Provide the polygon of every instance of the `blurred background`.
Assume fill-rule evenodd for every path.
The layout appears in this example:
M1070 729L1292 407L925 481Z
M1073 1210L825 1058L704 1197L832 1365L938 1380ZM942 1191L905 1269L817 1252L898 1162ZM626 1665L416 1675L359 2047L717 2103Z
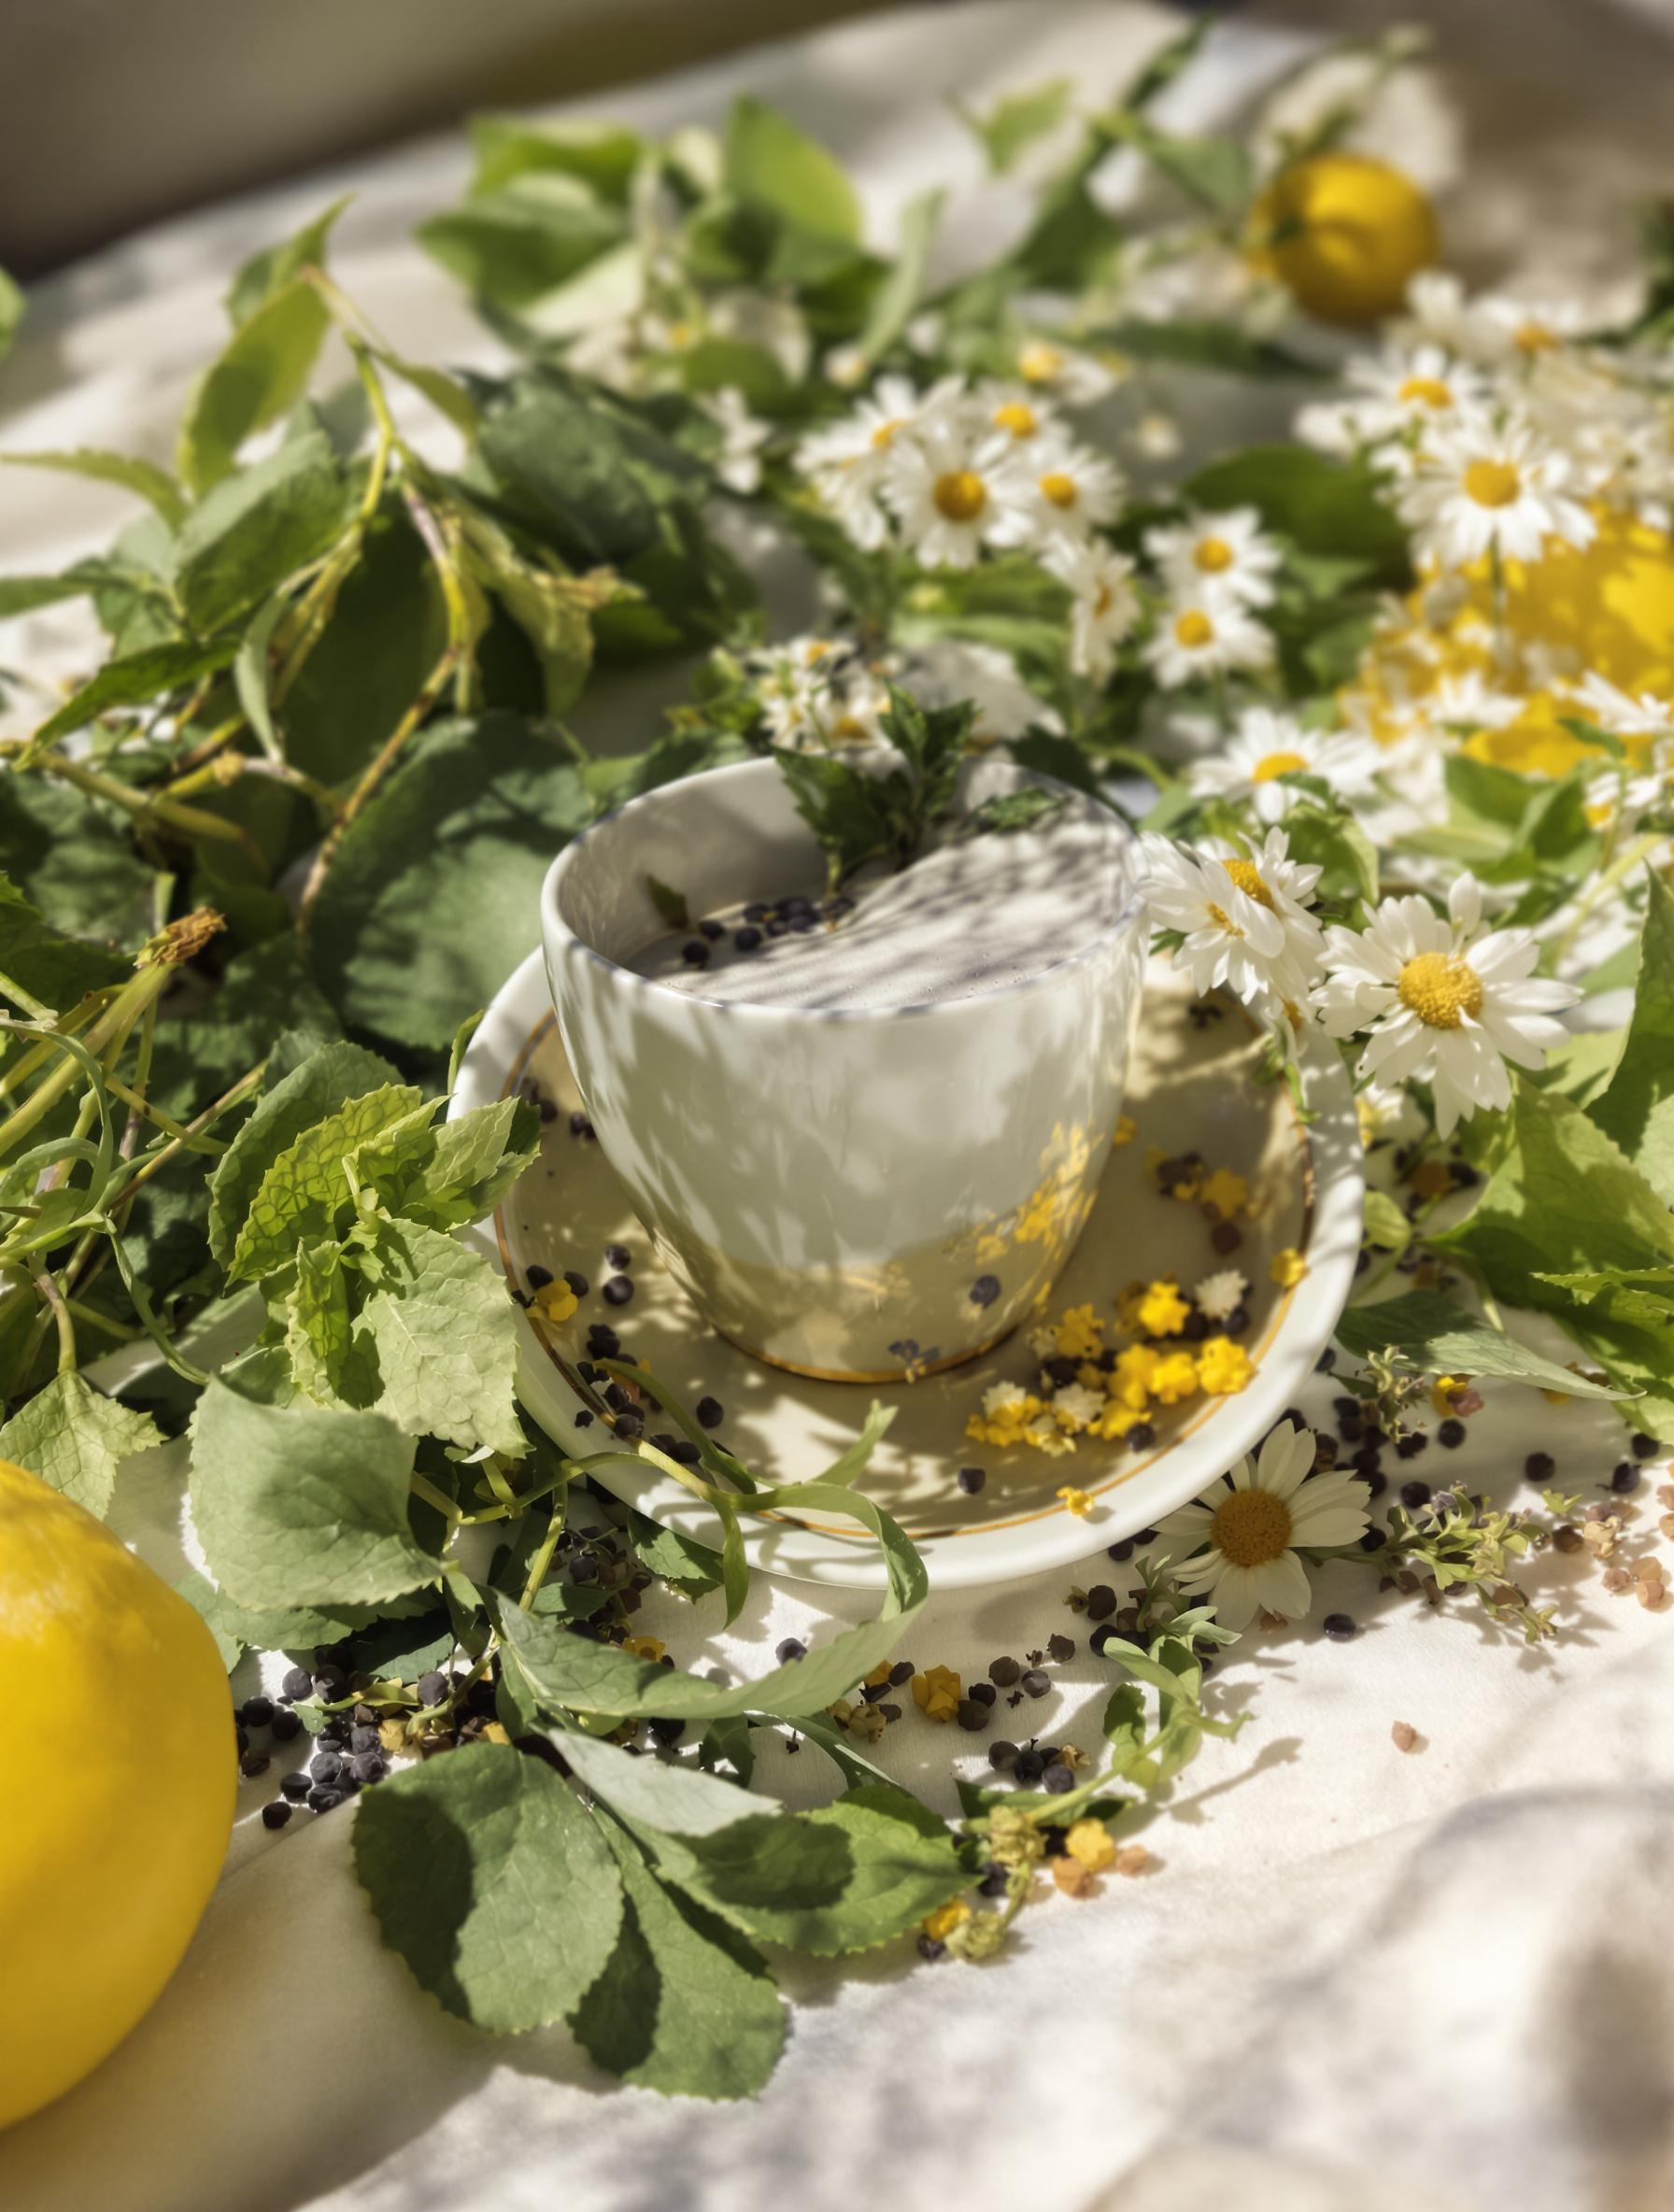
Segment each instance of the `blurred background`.
M887 0L0 0L0 83L7 95L0 149L0 263L30 278L167 216L454 122L473 108L574 99L846 17L892 13ZM1335 33L1420 21L1435 33L1438 73L1476 161L1488 157L1536 192L1533 219L1562 227L1565 205L1580 194L1590 207L1674 187L1667 122L1674 82L1674 0L1264 0L1225 10L1246 23ZM1031 27L1049 28L1059 0L1031 0ZM1112 16L1156 15L1134 0L1111 0ZM940 0L954 41L962 0ZM877 88L898 103L902 86Z

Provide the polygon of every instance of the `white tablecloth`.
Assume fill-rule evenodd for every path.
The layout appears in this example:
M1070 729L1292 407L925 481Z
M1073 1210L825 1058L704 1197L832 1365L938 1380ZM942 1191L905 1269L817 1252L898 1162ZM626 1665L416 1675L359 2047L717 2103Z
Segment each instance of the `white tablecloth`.
M272 1782L248 1785L227 1873L185 1963L152 2015L89 2083L0 2141L0 2203L10 2212L546 2211L851 2212L867 2203L1004 2212L1028 2204L1180 2212L1233 2203L1251 2212L1456 2212L1517 2204L1521 2212L1652 2212L1674 2199L1674 2005L1663 1950L1674 1884L1674 1653L1665 1619L1604 1592L1595 1567L1548 1553L1528 1581L1562 1608L1563 1640L1527 1652L1465 1601L1435 1613L1340 1568L1322 1577L1313 1617L1346 1607L1363 1630L1341 1645L1306 1624L1247 1638L1216 1676L1215 1698L1255 1715L1237 1741L1211 1743L1143 1834L1154 1865L1084 1903L1053 1896L1025 1912L1013 1948L988 1967L921 1966L905 1945L841 1972L788 1962L794 2028L781 2068L759 2102L733 2107L660 2100L597 2076L560 2032L494 2045L442 2016L379 1945L350 1873L348 1810L267 1836L256 1816ZM411 222L455 193L466 157L452 138L149 236L48 287L0 392L7 446L110 444L164 452L187 377L214 342L227 267L353 181L337 262L344 281L404 351L489 357L451 288L404 240ZM881 219L923 181L974 166L940 98L1069 72L1112 86L1162 19L1148 9L1023 1L876 20L601 103L650 126L714 118L745 84L821 130L860 168ZM1078 1643L1028 1726L1093 1751L1109 1676L1064 1604L1069 1572L929 1605L906 1653L973 1676L1064 1631ZM1602 1484L1623 1444L1609 1411L1493 1388L1463 1450L1415 1466L1511 1496L1525 1452L1549 1448L1568 1489ZM646 1606L682 1661L759 1671L777 1640L848 1613L763 1581L733 1632L720 1631L718 1604ZM7 478L0 567L33 569L82 549L110 518L102 493L58 478ZM116 1520L171 1578L184 1571L178 1453L164 1450L127 1470ZM881 1745L881 1764L951 1810L953 1765L981 1771L985 1743L909 1712ZM1293 32L1239 25L1184 90L1181 116L1207 116L1298 50ZM765 1753L759 1779L795 1803L825 1792L831 1770L809 1749ZM78 650L72 617L51 609L22 634L39 666ZM6 1758L18 1787L50 1709L10 1717ZM1655 1470L1628 1509L1633 1551L1656 1545ZM1006 220L1006 195L983 192L971 222ZM1421 1732L1409 1753L1390 1740L1397 1720Z

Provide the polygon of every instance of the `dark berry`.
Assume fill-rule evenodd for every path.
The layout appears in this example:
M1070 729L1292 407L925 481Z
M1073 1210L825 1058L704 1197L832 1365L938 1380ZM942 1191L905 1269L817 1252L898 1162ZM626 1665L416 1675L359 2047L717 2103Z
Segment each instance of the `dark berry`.
M311 1696L313 1688L312 1679L305 1668L292 1666L284 1675L281 1685L281 1694L288 1700L294 1701Z
M1432 1496L1431 1487L1424 1482L1415 1480L1402 1483L1398 1494L1400 1504L1411 1511L1429 1503Z
M1375 1525L1368 1528L1358 1539L1359 1547L1363 1552L1373 1553L1385 1547L1388 1541L1387 1531Z
M720 1402L712 1396L705 1396L698 1401L695 1411L695 1418L702 1426L708 1429L713 1429L718 1426L724 1418L724 1409Z
M982 1490L986 1482L986 1470L978 1466L961 1467L957 1472L956 1481L960 1491L969 1496L974 1496Z
M1085 1610L1089 1621L1096 1622L1107 1619L1116 1610L1117 1598L1114 1591L1110 1585L1097 1584L1086 1591Z
M1102 1655L1109 1642L1118 1637L1119 1633L1113 1624L1107 1623L1099 1625L1093 1630L1088 1639L1089 1649L1095 1655Z
M807 1647L798 1638L787 1638L776 1646L775 1658L778 1664L784 1665L805 1658Z
M302 1718L292 1710L282 1708L276 1712L271 1727L271 1733L275 1740L282 1743L293 1740L301 1732L303 1725Z
M309 1790L306 1801L310 1809L317 1814L322 1814L333 1809L344 1802L347 1793L336 1787L318 1786Z
M634 1288L631 1279L622 1274L617 1274L608 1278L603 1285L602 1295L607 1303L617 1307L624 1306L633 1298Z
M386 1762L377 1752L365 1752L355 1757L348 1764L348 1773L355 1781L362 1784L374 1784L382 1780L387 1770Z
M1029 1786L1040 1780L1044 1771L1045 1762L1039 1751L1026 1749L1019 1751L1013 1765L1014 1776L1020 1782Z
M1010 1688L1018 1681L1022 1671L1018 1662L1013 1657L1003 1655L992 1660L987 1670L989 1680L1000 1688Z
M699 967L705 965L709 958L709 944L701 939L688 940L681 946L681 960L688 966Z
M993 1685L986 1681L979 1681L972 1684L969 1694L974 1699L990 1708L996 1703L998 1693Z
M1217 1255L1227 1255L1239 1249L1242 1241L1241 1233L1235 1223L1228 1221L1220 1221L1215 1224L1211 1232L1212 1248Z
M1458 1448L1465 1440L1466 1431L1464 1423L1456 1418L1450 1417L1440 1424L1436 1433L1436 1439L1439 1445L1445 1449L1451 1450Z
M1635 1432L1630 1439L1630 1448L1636 1458L1646 1459L1656 1457L1661 1447L1657 1439L1644 1432Z
M744 917L746 923L759 923L765 919L769 912L768 906L765 902L758 900L746 904L743 910Z
M262 1727L270 1724L274 1712L273 1701L264 1695L255 1695L246 1700L239 1709L238 1719L248 1727Z
M633 1263L631 1249L618 1242L611 1242L604 1247L603 1257L607 1266L615 1271L622 1271L630 1269Z
M712 943L719 940L725 933L725 926L714 918L706 917L698 922L698 928L702 937Z
M754 926L745 926L736 930L733 939L734 947L740 952L748 953L758 949L762 941L762 931Z
M1037 1699L1048 1694L1051 1688L1050 1677L1042 1668L1031 1668L1023 1672L1020 1679L1020 1687L1030 1696Z
M421 1675L416 1686L421 1705L427 1708L440 1705L448 1695L450 1685L449 1677L443 1671L433 1670Z
M1014 1766L1020 1754L1018 1746L1007 1739L1000 1739L991 1744L988 1755L990 1765L996 1771L1005 1771Z
M1337 1354L1335 1347L1327 1345L1315 1362L1315 1372L1329 1373L1336 1366Z
M565 1269L563 1279L568 1288L579 1299L587 1297L590 1286L588 1277L576 1270Z
M1352 1617L1345 1613L1336 1612L1325 1616L1321 1624L1325 1636L1333 1640L1344 1641L1352 1639L1356 1633L1356 1625Z
M1134 1541L1130 1538L1124 1538L1107 1547L1107 1556L1118 1563L1124 1563L1131 1559L1135 1549Z
M276 1831L283 1827L291 1816L292 1805L283 1798L271 1801L262 1808L262 1824L269 1830Z
M1066 1794L1075 1787L1073 1769L1060 1762L1056 1762L1044 1767L1042 1777L1042 1787L1050 1794Z
M636 1411L625 1411L617 1415L615 1425L617 1435L635 1439L643 1434L645 1425L643 1416Z
M1631 1460L1624 1460L1618 1463L1612 1470L1609 1486L1612 1492L1624 1495L1633 1493L1639 1485L1641 1478L1639 1468Z
M946 1946L944 1942L921 1933L916 1939L918 1953L927 1962L935 1963L946 1955Z
M302 1769L281 1776L278 1785L284 1798L294 1801L301 1801L307 1796L311 1784L307 1773Z
M649 1723L650 1732L656 1743L665 1748L671 1747L679 1742L686 1732L687 1723L684 1718L666 1717L652 1719Z
M1127 1433L1127 1443L1130 1451L1139 1451L1148 1449L1156 1443L1156 1431L1153 1424L1142 1421L1134 1425Z
M265 1751L247 1751L239 1761L241 1774L246 1779L254 1779L266 1771L270 1765L270 1756Z
M1537 1451L1528 1455L1525 1463L1525 1475L1529 1481L1543 1483L1551 1481L1555 1472L1555 1462L1551 1454L1542 1451Z
M317 1755L310 1761L309 1771L315 1781L325 1786L330 1786L337 1782L343 1770L343 1761L336 1752L327 1751Z
M901 1687L910 1682L915 1670L911 1660L901 1660L892 1666L889 1672L888 1680L891 1686Z
M1415 1430L1397 1438L1396 1444L1397 1456L1402 1459L1409 1459L1418 1455L1428 1448L1429 1439L1426 1431Z
M992 1274L986 1273L975 1280L972 1284L968 1295L971 1302L980 1308L985 1308L992 1304L1000 1295L1000 1285L999 1279Z
M989 1706L972 1697L964 1697L959 1700L957 1709L957 1717L959 1727L971 1732L980 1732L989 1725L992 1716Z

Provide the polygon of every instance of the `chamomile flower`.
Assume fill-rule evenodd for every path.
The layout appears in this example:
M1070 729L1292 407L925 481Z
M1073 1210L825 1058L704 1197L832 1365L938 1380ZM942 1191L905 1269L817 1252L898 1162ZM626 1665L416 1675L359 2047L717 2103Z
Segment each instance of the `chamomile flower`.
M1311 1431L1287 1422L1273 1429L1258 1450L1198 1499L1165 1517L1157 1526L1157 1544L1175 1559L1191 1551L1175 1571L1180 1587L1212 1604L1222 1626L1241 1631L1260 1609L1298 1620L1309 1613L1312 1593L1298 1548L1333 1548L1355 1543L1368 1526L1364 1485L1346 1470L1310 1477L1317 1448Z
M1325 451L1348 452L1356 447L1401 440L1389 458L1403 464L1412 443L1431 430L1438 419L1454 419L1464 409L1482 406L1489 395L1488 382L1478 369L1452 359L1441 347L1426 343L1411 351L1393 347L1378 357L1359 357L1350 361L1344 376L1350 393L1340 401L1312 404L1299 411L1295 429L1299 439Z
M1310 978L1317 969L1322 941L1320 925L1310 910L1321 869L1291 861L1284 831L1273 830L1254 860L1219 846L1190 850L1155 834L1143 838L1142 862L1153 923L1184 935L1173 957L1187 970L1199 997L1225 984L1248 1004L1269 1011L1306 1000Z
M1194 1302L1199 1312L1211 1321L1227 1321L1242 1302L1248 1291L1248 1279L1239 1270L1229 1269L1216 1271L1199 1281L1193 1293Z
M1380 762L1378 748L1364 736L1350 730L1323 731L1308 729L1290 716L1259 706L1242 712L1235 731L1219 751L1194 763L1188 774L1193 792L1249 804L1262 822L1277 822L1303 792L1280 779L1296 773L1323 778L1338 796L1354 801L1369 794Z
M972 397L972 414L989 429L1007 432L1018 447L1032 447L1032 442L1045 438L1059 431L1060 418L1049 399L1017 381L989 378L977 387Z
M1268 666L1273 656L1272 635L1237 601L1216 590L1181 599L1164 610L1156 631L1145 648L1145 659L1160 685L1170 689L1240 671Z
M1401 515L1414 532L1415 551L1447 569L1467 569L1489 554L1530 563L1541 559L1553 537L1583 549L1594 540L1596 525L1585 508L1567 492L1572 471L1568 457L1516 419L1501 427L1480 414L1443 424L1427 435L1397 499Z
M1026 386L1071 406L1083 407L1094 405L1114 389L1117 378L1112 370L1091 355L1051 339L1036 336L1020 345L1014 362L1014 372Z
M1270 603L1274 597L1273 574L1281 564L1282 554L1277 543L1262 532L1260 515L1253 506L1207 515L1188 515L1183 523L1147 531L1142 545L1175 598L1189 605L1207 591L1251 607Z
M1070 659L1071 674L1103 683L1114 667L1117 648L1137 624L1141 607L1133 582L1133 561L1098 539L1058 540L1043 554L1043 564L1066 585L1071 594Z
M1013 440L1007 432L975 430L954 415L941 415L892 447L882 494L896 515L904 547L926 568L969 569L976 564L985 546L1021 543L1032 528L1029 489L1013 462Z
M1674 734L1674 705L1652 693L1628 694L1596 672L1588 674L1573 689L1570 699L1580 716L1613 735L1624 738L1660 738Z
M878 498L898 443L912 436L923 423L939 420L957 406L963 392L960 379L946 379L923 393L905 376L887 375L840 420L807 433L797 447L793 461L853 540L863 550L878 550L888 535L888 520Z
M1118 467L1106 457L1060 434L1031 441L1014 460L1012 474L1022 502L1017 515L996 538L996 543L1039 546L1064 540L1085 540L1096 527L1114 519L1121 502L1124 482Z
M729 386L699 400L700 408L720 429L721 442L715 464L717 477L727 489L744 497L754 493L759 487L761 471L760 449L772 435L771 426L751 414L742 390Z
M1529 929L1483 930L1482 888L1470 874L1461 874L1450 889L1445 920L1417 894L1383 900L1363 933L1334 926L1325 935L1326 979L1314 995L1326 1031L1338 1038L1367 1035L1358 1069L1361 1079L1385 1085L1426 1082L1433 1090L1438 1132L1443 1139L1480 1108L1503 1109L1511 1099L1507 1060L1536 1070L1567 1032L1553 1016L1577 1002L1580 994L1567 984L1535 975L1539 947Z
M1398 344L1414 349L1427 343L1438 347L1454 358L1482 366L1497 366L1507 360L1511 352L1511 334L1506 319L1490 298L1470 299L1457 276L1433 269L1416 273L1407 290L1407 314L1393 324L1391 333Z

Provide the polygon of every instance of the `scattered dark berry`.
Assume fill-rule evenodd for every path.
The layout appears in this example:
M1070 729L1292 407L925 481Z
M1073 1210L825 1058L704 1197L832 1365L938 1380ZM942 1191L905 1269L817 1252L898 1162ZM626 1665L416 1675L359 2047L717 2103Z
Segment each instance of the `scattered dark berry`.
M615 1425L617 1436L636 1439L643 1434L645 1425L643 1416L635 1411L621 1411L616 1417Z
M1134 1425L1127 1433L1127 1444L1130 1451L1140 1451L1151 1448L1156 1441L1156 1430L1152 1423L1142 1421Z
M336 1787L317 1786L308 1792L306 1802L310 1809L317 1814L326 1813L342 1804L348 1793Z
M1630 1448L1635 1457L1644 1459L1656 1457L1661 1448L1658 1439L1645 1432L1635 1432L1630 1439Z
M891 1666L888 1678L890 1685L894 1687L902 1687L911 1681L915 1669L913 1663L909 1660L901 1660Z
M285 1799L300 1802L307 1796L311 1785L309 1777L305 1770L297 1770L281 1776L278 1786Z
M1228 1221L1219 1221L1213 1227L1211 1233L1212 1249L1218 1255L1227 1255L1239 1249L1242 1241L1241 1233L1235 1223Z
M1429 1439L1426 1431L1415 1430L1399 1437L1396 1443L1397 1456L1402 1459L1409 1459L1418 1455L1428 1448Z
M997 1691L993 1685L986 1681L979 1681L972 1684L969 1695L986 1706L991 1707L997 1702Z
M946 1946L944 1942L921 1933L916 1939L918 1953L926 1962L935 1963L946 1955Z
M788 1638L782 1640L775 1649L775 1659L780 1666L805 1658L807 1648L799 1638Z
M1336 1612L1325 1616L1321 1624L1325 1636L1333 1640L1344 1641L1352 1639L1356 1633L1356 1625L1352 1617L1345 1613Z
M603 1255L607 1266L612 1269L619 1272L631 1269L632 1262L632 1254L629 1248L617 1241L605 1245Z
M1000 1286L999 1279L991 1273L986 1273L975 1280L972 1284L968 1295L971 1302L980 1308L986 1308L993 1303L1000 1294Z
M1543 1483L1550 1482L1555 1472L1555 1462L1551 1454L1542 1451L1536 1451L1526 1457L1524 1469L1525 1477L1532 1482Z
M1048 1694L1052 1686L1050 1678L1042 1668L1029 1668L1021 1674L1020 1686L1029 1695L1037 1699Z
M1086 1592L1085 1609L1088 1621L1097 1622L1108 1619L1116 1609L1117 1601L1116 1593L1110 1585L1095 1584Z
M672 1717L653 1718L649 1723L650 1732L655 1741L660 1746L667 1748L678 1743L684 1736L688 1724L686 1719Z
M713 1429L718 1426L724 1418L724 1409L720 1402L712 1396L705 1396L698 1401L695 1411L695 1418L702 1426L708 1429Z
M959 1699L957 1709L957 1717L959 1727L971 1732L982 1732L990 1724L992 1715L988 1706L972 1696Z
M1099 1625L1093 1630L1088 1639L1090 1652L1097 1655L1101 1656L1110 1641L1120 1634L1113 1624L1107 1623Z
M694 967L701 967L706 964L709 958L709 944L701 938L687 941L681 947L681 957L683 963Z
M1374 1525L1369 1527L1358 1539L1359 1547L1363 1552L1373 1553L1385 1547L1388 1541L1388 1535L1385 1529Z
M1077 1647L1074 1639L1061 1634L1053 1634L1048 1640L1048 1654L1055 1663L1062 1664L1073 1657Z
M281 1684L281 1694L289 1702L308 1698L312 1694L313 1687L312 1679L305 1668L292 1666L284 1675Z
M1413 1510L1429 1503L1433 1495L1430 1485L1421 1481L1414 1480L1403 1483L1398 1491L1399 1502L1410 1510Z
M271 1733L275 1740L282 1743L293 1740L301 1732L303 1725L301 1717L291 1709L281 1708L276 1713L271 1724Z
M746 926L736 929L733 938L733 944L738 951L747 954L759 948L762 941L762 931L754 926Z
M974 1496L982 1490L986 1482L986 1469L975 1466L967 1466L958 1469L956 1479L959 1490L969 1496Z
M435 1707L443 1703L449 1694L450 1682L448 1675L439 1670L433 1670L420 1677L416 1686L421 1705L426 1708Z
M579 1299L587 1297L590 1286L588 1277L577 1270L565 1269L563 1279L568 1288Z
M246 1727L260 1727L269 1725L273 1717L274 1709L273 1701L264 1695L254 1695L245 1701L239 1709L238 1719Z
M1612 1470L1609 1486L1613 1493L1628 1495L1639 1488L1641 1480L1640 1469L1632 1460L1622 1460Z
M1440 1424L1436 1433L1436 1440L1442 1448L1450 1450L1458 1448L1465 1441L1466 1430L1464 1423L1457 1418L1450 1417Z
M607 1304L617 1307L626 1305L633 1297L634 1288L631 1279L624 1274L616 1274L606 1279L601 1293Z
M697 926L702 937L712 943L719 940L725 933L724 925L710 916L700 920Z
M1022 1671L1018 1662L1013 1657L1003 1655L992 1660L987 1670L989 1680L1000 1688L1010 1688L1018 1681Z
M248 1750L240 1759L240 1772L245 1779L253 1779L266 1772L271 1763L269 1753Z
M1055 1794L1066 1794L1076 1786L1072 1769L1060 1762L1056 1762L1044 1767L1042 1777L1042 1786L1047 1793Z
M291 1819L293 1808L291 1804L283 1797L268 1803L262 1809L262 1824L271 1831L276 1831L283 1827Z
M1118 1563L1124 1563L1131 1559L1135 1549L1133 1538L1124 1538L1107 1547L1107 1555L1113 1560Z
M1315 1372L1329 1373L1335 1367L1338 1354L1334 1346L1327 1345L1315 1362Z
M1014 1777L1021 1783L1031 1785L1041 1780L1045 1768L1045 1762L1040 1751L1032 1749L1025 1749L1018 1752L1012 1766Z
M1000 1739L991 1744L988 1755L990 1765L996 1771L1005 1771L1013 1767L1020 1755L1018 1745L1005 1739Z

